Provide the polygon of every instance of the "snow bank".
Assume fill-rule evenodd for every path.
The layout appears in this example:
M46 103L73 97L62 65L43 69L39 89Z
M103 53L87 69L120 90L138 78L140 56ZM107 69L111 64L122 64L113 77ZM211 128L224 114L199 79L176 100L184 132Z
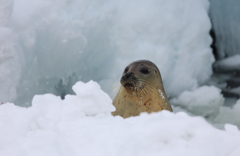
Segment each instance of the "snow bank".
M224 103L225 99L224 99L220 89L213 86L204 86L192 91L185 91L176 98L172 99L170 102L173 106L175 112L182 112L182 111L192 116L199 115L205 117L208 121L214 125L219 128L223 128L226 123L230 123L236 125L240 128L240 98L234 105L234 102L232 108L229 106L225 106Z
M213 61L213 57L210 49L211 39L209 35L210 26L210 22L207 14L209 5L208 0L184 0L180 4L178 0L169 1L159 0L134 0L130 1L126 0L119 1L109 0L73 0L69 1L63 0L56 1L52 0L45 1L41 0L17 0L12 3L1 0L2 4L9 4L9 8L13 7L13 12L10 17L8 12L7 18L10 22L7 26L13 30L13 34L16 41L15 45L21 45L15 47L17 53L12 56L16 59L15 63L21 62L20 69L17 71L21 73L20 83L17 72L12 72L16 75L6 75L4 79L7 83L0 83L5 88L10 88L8 83L18 84L12 86L17 92L17 97L16 99L13 92L5 91L0 92L9 95L0 100L4 102L9 101L24 106L29 106L31 98L36 94L51 93L64 97L65 94L73 93L71 86L79 80L86 82L92 79L98 82L107 93L111 94L114 82L118 81L125 66L131 62L140 59L148 59L154 62L160 68L164 82L166 90L169 96L175 96L186 90L196 89L201 84L209 78L212 72L211 65Z
M139 116L126 119L111 116L109 112L114 111L114 109L109 96L101 90L97 83L92 81L87 83L78 82L73 88L77 95L68 95L66 99L62 100L57 96L49 94L35 96L32 102L32 107L26 108L7 103L0 106L0 155L15 156L46 155L57 156L100 155L163 155L168 156L172 155L199 156L206 155L227 156L225 155L238 156L240 153L240 132L237 127L229 124L225 125L225 130L220 130L215 128L209 124L201 117L191 117L184 113L172 113L164 111L158 113L148 114L144 113Z
M237 125L240 127L240 119L239 121L240 117L240 99L235 103L237 104L234 104L233 108L226 107L222 107L221 106L220 111L215 120L215 123L229 123Z
M204 117L215 116L219 113L219 108L223 105L224 101L224 99L221 93L221 91L220 89L213 86L203 86L193 91L184 91L180 96L176 98L171 101L175 106L180 106L193 114L204 116Z
M217 61L213 64L213 68L216 73L238 73L239 75L240 71L240 55L235 55L228 57L228 58Z

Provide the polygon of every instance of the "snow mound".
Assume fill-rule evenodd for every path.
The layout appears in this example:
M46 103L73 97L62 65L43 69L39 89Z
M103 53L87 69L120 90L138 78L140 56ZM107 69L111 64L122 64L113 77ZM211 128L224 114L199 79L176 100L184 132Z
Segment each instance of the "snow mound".
M225 130L216 129L201 117L191 117L184 113L173 113L166 111L151 114L143 113L140 116L124 119L118 116L114 117L109 114L114 110L109 97L102 91L97 83L91 81L87 83L78 82L73 88L77 95L72 95L63 100L51 94L35 96L32 102L32 107L26 108L7 103L0 106L0 155L13 156L42 155L60 156L97 155L99 156L104 155L130 155L147 155L151 156L156 155L172 155L199 156L206 155L227 156L225 155L238 156L240 153L240 132L236 126L229 124L225 125Z
M206 117L213 116L215 117L219 112L219 108L223 105L224 101L224 99L221 93L221 91L220 89L213 86L203 86L193 91L185 91L178 97L170 101L176 106L179 106L185 109L191 113L193 114L200 115Z
M240 72L240 55L238 54L239 55L235 55L228 57L228 58L217 61L213 64L213 68L216 73L234 73L234 72L239 74Z
M222 94L220 89L213 86L204 86L192 91L187 91L183 92L180 96L171 100L170 102L173 106L173 110L176 112L181 112L181 111L185 112L191 116L200 115L204 117L211 123L215 126L222 129L226 123L230 123L236 125L240 128L240 124L239 120L240 116L240 98L235 105L234 103L232 108L228 106L223 105L225 100Z
M76 95L67 95L65 99L61 101L61 98L51 94L39 95L35 95L32 101L32 104L34 108L36 107L41 109L44 110L50 111L50 115L54 109L56 110L55 111L58 115L58 116L62 113L66 113L66 112L70 113L75 112L75 113L67 115L66 114L62 114L62 116L76 115L77 114L81 116L92 116L106 113L109 114L109 112L115 111L115 109L113 105L111 105L112 100L111 99L106 93L102 91L100 87L97 83L93 81L89 81L88 83L78 82L73 86L73 90L75 91ZM64 110L61 110L55 109L56 107L55 105L59 105L57 108L62 109ZM52 115L55 116L56 118L56 115Z
M221 106L220 111L215 120L216 123L229 123L240 126L240 99L235 103L237 104L234 104L233 108L226 107L222 107Z

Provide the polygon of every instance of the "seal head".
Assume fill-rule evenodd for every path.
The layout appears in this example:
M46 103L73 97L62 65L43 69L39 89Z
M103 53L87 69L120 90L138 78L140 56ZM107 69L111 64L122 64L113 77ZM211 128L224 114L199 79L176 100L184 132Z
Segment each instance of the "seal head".
M116 107L116 111L111 113L114 115L119 115L125 118L132 116L136 116L143 112L149 112L147 113L155 112L163 110L167 110L172 111L172 109L168 101L168 99L164 90L161 77L160 72L156 65L150 61L146 60L141 60L130 63L124 70L122 76L120 80L121 86L116 96L113 101L113 105Z

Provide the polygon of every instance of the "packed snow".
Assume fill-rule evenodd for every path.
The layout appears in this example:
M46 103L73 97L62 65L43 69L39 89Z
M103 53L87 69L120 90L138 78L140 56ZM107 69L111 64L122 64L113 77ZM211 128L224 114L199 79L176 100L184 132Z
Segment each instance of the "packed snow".
M238 125L240 128L240 114L239 116L240 110L240 98L232 108L226 107L222 107L221 106L220 111L219 113L215 119L215 123L232 123L230 124Z
M240 75L240 54L238 55L234 55L230 57L217 61L213 64L213 67L217 74L218 73L239 73Z
M173 110L176 112L185 112L189 115L193 116L198 115L205 117L208 121L217 127L221 129L223 128L226 123L230 123L236 125L240 128L240 103L239 105L240 99L233 104L232 107L224 105L225 101L225 99L221 93L220 89L214 86L202 86L195 90L191 91L185 91L177 97L173 99L171 99L170 103L174 106Z
M32 97L36 94L52 93L64 97L65 94L72 94L71 86L76 82L80 80L84 82L91 80L97 81L108 94L113 98L112 89L114 82L118 81L124 68L130 63L139 59L148 59L152 61L160 68L167 94L172 97L178 95L185 90L191 90L195 89L206 81L212 73L211 65L214 60L210 47L211 40L209 33L211 26L208 15L209 3L207 0L185 0L181 3L177 0L168 1L162 0L134 0L130 1L126 0L117 1L113 0L57 0L0 0L0 14L3 22L0 33L1 38L6 39L1 34L9 32L6 41L0 43L0 47L9 47L6 50L7 56L11 55L8 60L0 55L6 65L0 65L3 69L0 72L0 79L4 79L1 83L0 98L1 102L13 102L18 105L25 106L30 106ZM11 69L8 74L2 74L6 68ZM0 54L4 53L1 49Z
M173 156L171 155L198 156L208 155L223 156L240 156L240 132L236 126L227 123L224 130L219 130L211 125L202 117L189 117L185 112L175 113L165 111L149 114L143 113L139 116L126 119L118 116L114 117L109 114L115 109L111 103L110 97L100 89L100 86L95 82L91 81L87 83L79 82L72 87L77 95L67 95L66 99L61 100L61 98L51 94L37 95L32 99L32 107L26 108L20 107L10 103L3 104L0 108L0 155L11 156L36 156L41 155L60 156L71 156L86 155L91 156L112 155L116 156L120 155L129 156L137 155L141 156L150 155L148 156L158 155Z
M224 97L221 94L221 90L213 86L203 86L193 91L185 91L177 98L172 100L171 102L176 106L180 106L193 114L200 115L205 116L203 117L216 116L219 112L219 108L223 105L224 101Z

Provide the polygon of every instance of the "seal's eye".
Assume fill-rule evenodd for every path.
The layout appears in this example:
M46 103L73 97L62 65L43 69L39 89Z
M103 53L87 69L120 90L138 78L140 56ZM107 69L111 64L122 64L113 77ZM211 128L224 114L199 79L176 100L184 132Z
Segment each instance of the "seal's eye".
M127 66L124 71L124 73L128 72L129 68Z
M150 70L148 68L144 67L140 69L140 71L141 73L146 75L150 73Z

